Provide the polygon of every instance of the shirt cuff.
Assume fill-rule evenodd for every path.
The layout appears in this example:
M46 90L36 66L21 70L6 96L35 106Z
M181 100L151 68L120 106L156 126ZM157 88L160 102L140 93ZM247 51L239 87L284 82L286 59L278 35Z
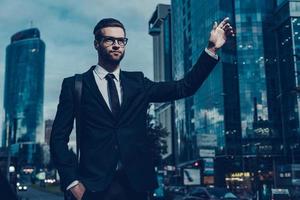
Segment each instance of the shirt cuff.
M210 51L206 48L205 47L205 52L210 56L217 60L218 60L218 55L217 55Z
M68 190L75 186L79 184L79 181L77 180L73 181L67 188L67 190Z

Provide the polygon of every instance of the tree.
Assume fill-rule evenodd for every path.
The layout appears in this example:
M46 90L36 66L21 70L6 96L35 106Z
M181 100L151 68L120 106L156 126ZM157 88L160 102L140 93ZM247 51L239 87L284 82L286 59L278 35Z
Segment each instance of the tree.
M38 143L36 144L35 145L35 150L33 154L33 165L38 169L44 168L44 156L42 144Z
M162 161L162 156L166 154L167 152L167 144L166 139L169 134L165 127L164 129L160 123L156 122L154 117L150 112L150 106L149 106L147 114L147 135L151 154L153 157L154 162L155 166L157 166L161 165Z

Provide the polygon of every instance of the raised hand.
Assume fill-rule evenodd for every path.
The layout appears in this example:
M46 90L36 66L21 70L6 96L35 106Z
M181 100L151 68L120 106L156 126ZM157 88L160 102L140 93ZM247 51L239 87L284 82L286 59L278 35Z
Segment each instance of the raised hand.
M216 53L216 51L224 45L226 41L228 36L231 35L233 36L233 29L229 22L229 18L227 16L221 23L217 24L215 21L212 29L210 33L209 44L208 42L208 47L207 47L211 52Z

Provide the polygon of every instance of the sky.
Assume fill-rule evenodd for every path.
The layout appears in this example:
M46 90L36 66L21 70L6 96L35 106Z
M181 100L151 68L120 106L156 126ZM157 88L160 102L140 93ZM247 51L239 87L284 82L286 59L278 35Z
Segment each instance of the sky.
M44 119L53 119L55 115L59 95L63 78L84 72L97 62L97 54L93 47L93 36L92 32L95 25L101 18L111 17L119 19L125 25L127 34L129 41L126 50L125 56L121 64L121 69L132 71L143 71L145 75L151 79L153 78L153 61L152 38L148 33L148 22L158 3L170 4L170 0L80 0L0 0L0 88L0 130L2 130L3 114L3 94L5 66L5 50L10 41L10 37L16 32L33 27L39 28L41 35L41 39L46 43L45 68L45 84L44 107Z

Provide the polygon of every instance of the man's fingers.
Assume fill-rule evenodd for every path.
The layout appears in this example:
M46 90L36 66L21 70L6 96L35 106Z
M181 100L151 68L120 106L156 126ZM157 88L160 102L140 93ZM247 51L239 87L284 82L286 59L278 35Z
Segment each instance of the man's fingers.
M226 33L228 30L232 30L232 27L228 24L229 25L225 25L225 27L223 29Z
M77 199L81 199L85 191L85 188L83 184L81 183L80 183L76 185L70 189L72 193L75 197Z
M225 31L225 34L228 35L232 35L233 34L233 30L231 29L229 29Z
M225 33L228 37L228 35L234 36L234 31L232 27L228 28L226 31L225 29Z
M217 22L215 21L213 26L213 30L215 30L218 26Z
M229 17L226 17L218 26L219 28L223 28L225 24L229 21Z
M221 28L224 30L229 29L227 28L231 27L229 23L227 23Z

